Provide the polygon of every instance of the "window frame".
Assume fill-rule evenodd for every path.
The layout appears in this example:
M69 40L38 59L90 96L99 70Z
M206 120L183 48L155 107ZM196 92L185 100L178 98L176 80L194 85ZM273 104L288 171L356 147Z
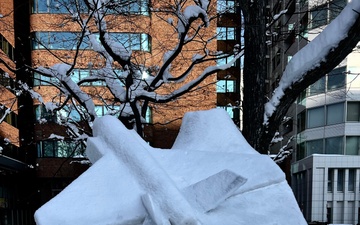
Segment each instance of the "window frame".
M344 153L344 136L336 136L334 137L329 137L325 139L325 146L324 150L325 154L343 155ZM333 149L334 144L341 145L339 146L335 146L335 150L336 149L341 152L335 152L331 151L330 153L330 149ZM331 144L332 146L328 146ZM329 147L333 147L331 148Z
M338 102L340 103L329 104L331 105L326 105L326 125L333 125L337 124L344 123L345 119L345 106L344 102ZM339 121L338 119L340 118L338 118L330 123L329 120L329 115L331 115L337 117L337 116L342 118ZM341 109L342 107L341 115L339 111L340 110L328 109L334 107L336 106L340 106Z
M46 139L48 140L42 140L37 142L37 151L38 157L43 158L72 158L78 156L82 156L85 151L85 146L80 142L78 141L66 140ZM59 149L64 147L66 147L65 152L64 149ZM48 148L47 150L45 149ZM74 148L76 149L71 149Z
M337 192L344 192L345 180L345 169L341 168L342 169L338 169L337 172L338 173L337 176Z
M305 145L306 151L306 156L309 156L315 154L323 154L324 152L324 139L316 139L314 140L306 141ZM310 151L310 147L320 147L320 149L316 149L311 151L311 154ZM320 146L312 145L314 146L309 145L313 143L316 143Z
M347 101L346 104L346 122L360 122L360 102L356 101ZM357 107L357 115L354 114L355 111L356 113L356 109L349 110L349 105L351 105L352 103L352 105ZM350 119L349 117L355 118L356 117L358 118L356 119ZM349 114L349 113L353 113L354 115Z
M32 3L31 12L34 14L70 14L72 11L77 12L78 10L82 13L87 13L88 9L84 2L80 0L75 0L77 7L71 8L68 6L75 3L68 0L33 0ZM122 5L124 6L119 6L115 9L111 9L110 6L105 7L106 14L112 14L129 15L127 14L136 15L140 15L149 16L150 12L149 1L147 0L137 0L127 4Z
M236 80L228 79L221 79L217 81L216 86L216 92L219 93L236 93Z
M235 1L236 0L218 0L217 3L217 13L234 13L236 12Z
M78 44L80 32L52 31L42 31L38 32L32 32L32 50L42 50L46 49L53 50L75 50L79 48L79 50L92 50L90 46L89 40L85 36L84 38L78 47ZM114 40L123 42L124 47L128 50L151 52L151 42L152 40L150 35L145 33L139 33L117 32L113 32L109 34ZM58 42L56 39L62 39L67 40ZM64 45L70 43L66 46Z
M221 41L230 40L236 40L236 27L226 27L221 26L217 27L217 40L223 40Z
M321 107L316 107L307 109L306 116L307 116L306 121L306 128L308 129L320 127L325 126L326 122L325 117L326 119L325 114L325 107L323 106L319 106ZM315 111L316 110L320 110L320 109L322 110L322 114L324 114L320 117L324 119L323 120L320 124L320 121L316 119L313 121L319 121L319 123L317 123L314 125L310 125L310 117L311 119L310 113Z
M346 136L345 138L345 142L344 155L360 155L360 136ZM355 149L350 149L350 147L352 147ZM355 141L350 141L351 139ZM348 150L352 150L351 152ZM351 143L352 142L354 143ZM349 154L350 153L352 154Z

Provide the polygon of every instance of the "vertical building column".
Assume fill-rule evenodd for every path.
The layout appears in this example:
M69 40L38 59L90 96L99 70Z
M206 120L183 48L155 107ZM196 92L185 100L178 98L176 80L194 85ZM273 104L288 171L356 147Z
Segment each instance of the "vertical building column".
M329 184L331 187L331 191L333 191L333 182L334 178L333 177L333 173L329 173L329 169L330 168L326 167L324 169L323 189L323 201L322 206L323 204L322 215L322 221L324 222L328 222L327 220L328 204L329 198L328 199L329 188Z
M354 216L355 214L354 221L355 219L354 224L356 224L360 222L359 207L360 207L359 203L360 199L360 169L356 169L355 183L354 198Z
M344 185L344 196L345 198L345 193L348 192L349 182L349 169L345 169Z
M332 200L332 209L331 211L332 215L331 214L332 221L330 222L333 222L337 220L336 215L338 211L337 207L336 197L338 181L338 169L335 169L334 167L333 178L333 183Z
M344 223L344 222L349 219L345 217L349 216L348 215L348 209L349 205L348 200L350 199L346 198L346 194L347 195L349 188L348 190L349 182L349 169L345 169L344 178L344 182L343 199L343 207L342 211L343 217L341 222Z

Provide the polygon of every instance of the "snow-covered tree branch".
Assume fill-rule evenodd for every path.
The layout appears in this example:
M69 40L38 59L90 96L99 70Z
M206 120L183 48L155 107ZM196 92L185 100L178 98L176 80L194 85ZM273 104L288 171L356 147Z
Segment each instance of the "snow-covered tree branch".
M40 76L50 80L44 81L54 85L63 97L52 99L52 107L46 107L56 111L71 103L71 99L75 100L75 108L91 126L92 121L97 117L95 110L95 104L100 101L106 105L111 104L117 109L110 114L116 115L129 128L135 128L139 134L142 134L144 118L149 105L171 102L185 95L198 86L207 78L219 71L228 69L244 54L237 44L231 52L218 52L211 45L215 41L216 31L211 25L214 17L214 8L209 0L193 1L160 2L150 7L141 5L136 7L144 7L155 16L165 22L167 27L163 35L169 36L169 42L164 45L163 49L156 49L156 56L146 53L151 50L146 42L149 27L135 27L139 33L140 43L135 43L131 35L125 36L117 31L128 29L129 24L133 25L136 18L130 16L114 22L113 14L125 14L122 9L134 4L139 4L138 1L128 1L115 2L107 0L85 0L83 5L74 0L74 5L65 6L69 13L68 18L64 17L63 26L70 23L77 26L76 34L72 42L72 51L67 54L67 58L55 51L51 51L40 37L35 37L34 41L43 49L47 50L58 59L58 63L45 68L42 64L27 67ZM80 68L89 68L90 74L77 80L71 77ZM103 86L91 89L83 86L90 83L102 82ZM232 57L228 62L222 65L217 65L217 60ZM85 53L82 49L84 48L93 50L92 54ZM107 94L93 94L102 92ZM87 54L91 57L85 59ZM146 50L141 52L136 50Z

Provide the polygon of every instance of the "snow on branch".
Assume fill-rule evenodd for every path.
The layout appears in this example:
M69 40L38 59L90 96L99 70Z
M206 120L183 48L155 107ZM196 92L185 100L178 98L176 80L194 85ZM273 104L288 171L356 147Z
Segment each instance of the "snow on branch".
M50 68L46 68L42 67L37 68L37 71L41 73L42 74L46 74L49 76L56 77L68 92L68 94L74 97L82 106L86 108L91 117L95 118L97 117L95 109L95 105L91 97L80 89L80 88L71 78L68 74L69 70L70 70L71 66L67 64L56 64Z
M155 94L152 92L143 92L137 97L140 98L150 99L153 101L159 103L163 103L168 102L182 95L190 90L199 84L207 77L210 75L222 70L225 70L229 68L243 55L243 51L240 51L235 54L233 59L231 60L227 63L223 65L215 66L210 66L204 69L202 73L196 78L187 83L171 93L166 95Z
M272 160L273 158L274 162L279 163L283 162L283 160L290 156L292 154L293 150L293 148L292 147L288 147L289 145L292 141L294 137L292 136L285 145L281 147L277 154L274 156L272 156Z
M288 10L286 9L281 11L280 12L280 13L273 16L273 20L278 20L282 15L287 13Z
M94 48L95 51L100 52L100 51L104 53L103 48L104 47L107 53L105 54L109 54L114 58L120 59L118 60L127 62L130 59L132 52L131 50L127 50L122 43L113 40L107 32L107 26L104 13L103 10L103 5L106 3L102 1L92 0L88 0L90 7L91 5L90 10L94 16L99 33L100 37L99 36L101 44L102 42L103 47L98 44L96 44L97 41L95 40L94 35L90 35L90 39L91 43Z

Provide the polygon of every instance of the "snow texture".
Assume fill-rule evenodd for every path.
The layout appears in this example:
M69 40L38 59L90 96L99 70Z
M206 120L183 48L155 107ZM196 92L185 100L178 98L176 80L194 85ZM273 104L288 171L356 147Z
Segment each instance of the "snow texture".
M94 121L94 137L88 139L87 154L93 165L58 195L35 212L35 220L38 225L102 225L106 224L129 225L179 225L192 224L215 225L221 224L232 225L258 225L281 224L303 225L307 224L300 211L283 173L275 163L266 155L261 155L249 146L223 109L189 113L184 117L181 130L173 148L169 150L154 149L148 145L133 130L127 130L115 117L105 116Z
M347 37L347 33L358 17L360 10L360 1L354 0L349 2L337 18L332 21L317 37L292 57L285 69L278 86L274 91L272 97L265 106L264 124L266 124L280 102L280 100L284 95L284 91L290 88L291 85L301 80L306 72L319 66L321 62L324 62L326 56L333 48L337 47L340 41Z

